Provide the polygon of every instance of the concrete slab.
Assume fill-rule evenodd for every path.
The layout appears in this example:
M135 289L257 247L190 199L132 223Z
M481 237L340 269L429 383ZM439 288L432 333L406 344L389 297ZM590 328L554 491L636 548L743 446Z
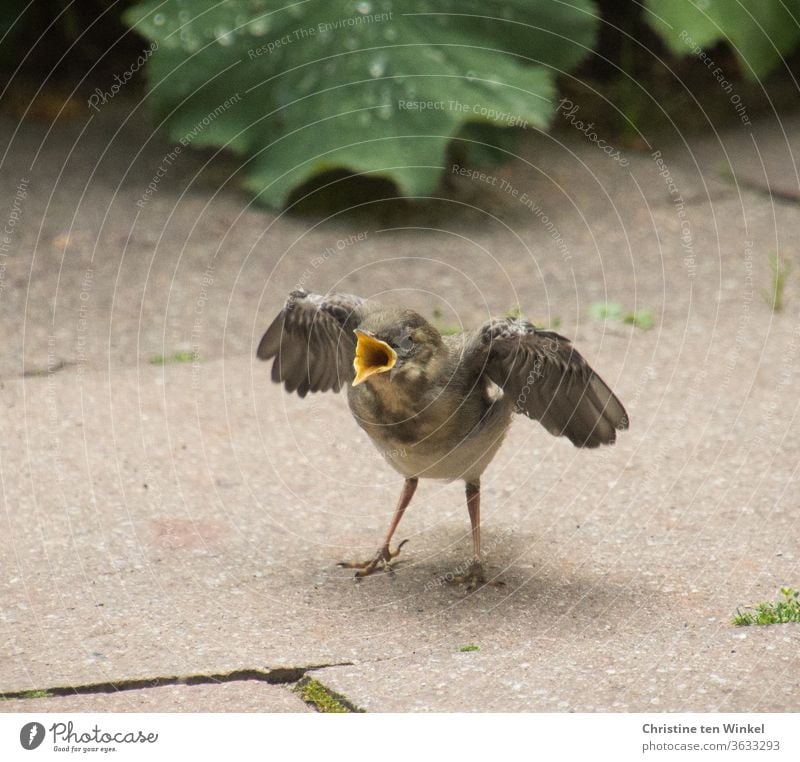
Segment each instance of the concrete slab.
M636 423L630 435L602 454L579 452L520 420L485 481L485 548L491 569L507 583L467 597L440 581L468 555L467 522L459 487L426 482L402 526L401 536L412 538L394 580L384 575L357 585L333 563L340 558L371 551L389 516L398 480L369 450L339 398L317 403L289 398L263 383L264 368L247 358L189 366L126 368L111 374L61 372L55 395L49 378L7 382L3 392L23 398L25 425L4 438L3 467L6 526L2 548L4 567L13 571L4 585L4 691L181 674L353 662L359 667L418 659L420 663L474 641L520 655L541 637L554 649L543 663L561 671L560 684L589 705L604 706L604 695L593 696L583 670L568 678L575 658L564 642L589 652L609 650L609 665L619 664L635 649L672 647L676 663L693 664L693 674L719 674L718 649L743 634L764 645L763 662L748 662L752 674L769 663L794 683L797 628L775 628L765 635L731 629L727 621L737 606L765 599L797 576L798 558L792 544L794 513L790 485L796 477L797 451L789 438L792 416L764 418L771 408L793 410L792 326L780 323L756 350L741 348L743 366L757 369L732 387L721 362L704 370L673 365L680 352L702 357L709 334L674 345L652 333L636 335L637 355L613 351L609 340L600 364L619 384ZM713 692L702 701L721 706L727 692L704 679L695 686ZM622 700L628 708L647 709L630 694ZM333 443L319 427L320 403ZM788 651L769 651L784 638L792 640ZM528 696L531 710L551 707ZM758 378L759 367L781 369ZM376 698L368 708L389 708ZM193 373L203 377L194 393Z
M166 712L245 712L264 713L313 711L286 686L278 686L258 681L239 682L199 685L175 685L107 693L100 693L44 698L31 698L0 701L0 711L21 713L76 712L86 713L111 712L161 713Z
M592 145L565 143L544 151L532 142L520 160L495 172L508 186L458 176L441 200L316 220L254 211L244 196L212 187L179 168L142 209L135 205L167 145L148 142L143 161L128 175L112 149L99 164L70 164L58 181L50 169L66 147L29 131L16 137L3 187L10 194L38 146L13 257L7 262L0 304L8 351L0 358L0 670L0 693L140 679L319 667L323 682L366 710L562 711L798 710L799 627L739 630L729 624L736 607L774 598L782 585L798 585L797 510L800 331L797 279L786 284L787 313L774 314L760 292L770 287L769 254L798 240L797 206L726 186L698 160L698 147L665 146L661 166L648 154L633 155L625 172ZM340 398L291 399L268 381L268 368L252 357L253 346L289 289L298 284L375 295L431 313L438 306L444 325L473 325L520 302L527 316L559 325L618 392L631 413L632 427L614 449L581 453L525 419L517 422L484 480L484 545L490 570L506 583L467 595L443 582L469 556L468 522L460 485L423 483L397 535L410 538L394 577L379 575L357 586L335 561L372 553L387 524L401 482L366 442ZM654 313L653 331L589 317L589 305L606 300ZM77 139L76 157L98 157L97 141L136 143L136 125L116 135L102 130ZM194 687L153 693L165 710L201 704ZM203 691L225 691L257 706L268 686L228 684ZM176 350L198 353L191 363L169 360Z
M800 118L795 114L760 120L749 128L745 127L722 134L716 142L707 138L697 142L697 154L703 169L713 172L735 187L759 190L766 194L774 194L775 198L793 202L800 201L800 137L798 133Z
M420 658L410 657L323 670L316 677L328 688L348 696L349 700L367 711L504 712L514 711L565 712L798 712L797 650L800 625L734 632L723 622L703 623L704 627L655 614L652 630L636 639L601 620L600 627L591 626L583 616L572 628L564 617L544 633L538 622L532 622L528 635L508 647L480 628L473 629L473 639L482 643L480 652L460 652L457 643ZM581 603L592 605L591 597Z

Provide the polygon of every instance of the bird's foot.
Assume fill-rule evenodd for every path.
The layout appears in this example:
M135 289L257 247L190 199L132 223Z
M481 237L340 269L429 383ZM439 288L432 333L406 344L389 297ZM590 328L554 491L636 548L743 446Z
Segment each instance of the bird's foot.
M474 559L470 564L465 573L454 576L447 580L453 583L465 585L466 592L471 592L484 585L497 586L503 586L504 582L497 580L487 581L483 566L480 560Z
M389 573L393 573L393 569L391 564L392 560L398 556L403 546L408 540L401 541L394 551L391 550L388 544L379 549L373 558L366 561L342 561L337 564L342 568L357 569L354 576L357 582L362 578L370 575L379 570Z

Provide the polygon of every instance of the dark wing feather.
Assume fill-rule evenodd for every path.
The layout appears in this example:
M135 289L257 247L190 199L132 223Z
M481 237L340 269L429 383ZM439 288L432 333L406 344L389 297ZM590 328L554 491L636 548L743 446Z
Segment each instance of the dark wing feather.
M297 289L290 294L283 308L270 325L259 343L257 358L264 360L274 359L271 374L273 382L283 383L288 392L297 392L302 398L309 392L338 391L354 378L353 363L356 341L353 331L361 322L365 301L357 296L333 293L324 296Z
M577 447L594 447L615 442L617 430L627 429L629 424L626 411L612 391L565 337L551 331L539 330L523 319L492 319L479 330L478 339L473 348L486 376L503 389L505 395L510 396L515 410L537 420L552 434L565 436Z

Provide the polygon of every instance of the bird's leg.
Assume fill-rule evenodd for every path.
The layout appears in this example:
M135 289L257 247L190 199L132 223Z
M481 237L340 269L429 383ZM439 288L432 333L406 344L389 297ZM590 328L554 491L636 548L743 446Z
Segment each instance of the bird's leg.
M466 584L468 592L486 583L485 576L481 560L480 537L480 482L466 483L466 492L467 506L471 524L473 547L473 558L465 574L455 576L452 581Z
M357 569L355 575L356 579L368 576L380 568L386 571L390 571L390 561L399 555L401 548L408 540L402 541L394 551L389 550L391 539L401 519L415 492L418 482L418 478L407 478L405 482L391 522L383 543L373 558L367 561L346 561L338 563L340 567Z
M480 485L479 482L475 484L466 483L466 492L467 506L471 523L473 546L474 563L481 564L480 533Z

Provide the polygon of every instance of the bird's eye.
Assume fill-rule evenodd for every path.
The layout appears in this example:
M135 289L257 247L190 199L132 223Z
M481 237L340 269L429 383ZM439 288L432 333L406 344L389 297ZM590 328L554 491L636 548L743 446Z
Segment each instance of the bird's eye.
M413 348L414 344L413 340L409 334L403 334L396 343L396 348L402 352L408 352Z

